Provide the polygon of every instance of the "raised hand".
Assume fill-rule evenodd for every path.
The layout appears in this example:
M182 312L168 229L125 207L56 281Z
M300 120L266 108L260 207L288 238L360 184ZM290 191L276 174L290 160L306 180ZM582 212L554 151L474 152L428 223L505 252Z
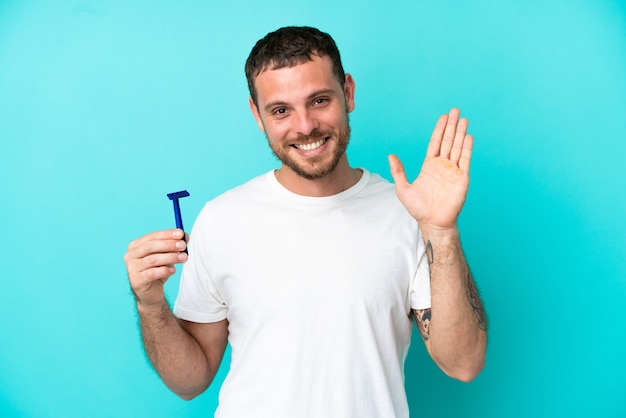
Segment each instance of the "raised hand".
M124 257L132 290L138 305L143 307L160 306L165 299L163 285L175 272L174 264L185 262L187 258L187 254L183 252L186 247L186 243L183 239L183 231L179 229L166 230L154 232L144 236L130 243L127 252Z
M422 229L431 227L441 229L455 228L458 216L464 204L469 184L469 172L473 143L473 136L466 134L468 122L465 118L459 119L460 113L459 109L453 108L448 115L442 115L437 122L432 134L424 161L420 173L413 183L408 182L403 165L396 155L389 155L390 170L395 183L397 196L411 215L417 220Z

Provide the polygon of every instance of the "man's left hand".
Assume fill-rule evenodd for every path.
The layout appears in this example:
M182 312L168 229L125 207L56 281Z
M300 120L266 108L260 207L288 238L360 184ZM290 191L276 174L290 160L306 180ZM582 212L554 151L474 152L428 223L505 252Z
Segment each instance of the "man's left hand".
M460 110L455 108L448 114L442 115L437 122L431 137L424 162L418 176L412 184L408 182L402 163L396 155L389 155L389 162L392 176L396 185L396 192L399 199L410 213L418 222L422 229L429 228L444 230L456 227L457 220L465 201L469 184L469 172L473 143L473 137L467 134L468 119L460 118Z

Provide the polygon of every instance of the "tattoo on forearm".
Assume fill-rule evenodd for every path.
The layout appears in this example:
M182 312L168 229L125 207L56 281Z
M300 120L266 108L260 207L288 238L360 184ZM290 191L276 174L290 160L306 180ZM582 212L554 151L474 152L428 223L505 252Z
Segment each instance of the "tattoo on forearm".
M414 309L413 311L418 329L424 341L428 340L430 336L431 307L426 309Z
M487 318L476 286L472 277L471 272L468 266L468 270L466 278L466 293L468 301L478 321L478 327L482 330L487 331ZM430 333L430 323L431 315L430 308L426 310L414 310L415 315L419 330L425 340L429 339ZM425 251L430 266L435 262L433 245L429 239L426 244L426 248ZM442 263L440 259L438 263Z
M467 279L467 294L468 300L478 320L478 325L480 329L485 331L487 328L487 319L479 296L478 291L470 272L468 270Z
M434 253L432 244L430 240L429 239L426 245L426 253L429 265L434 263Z

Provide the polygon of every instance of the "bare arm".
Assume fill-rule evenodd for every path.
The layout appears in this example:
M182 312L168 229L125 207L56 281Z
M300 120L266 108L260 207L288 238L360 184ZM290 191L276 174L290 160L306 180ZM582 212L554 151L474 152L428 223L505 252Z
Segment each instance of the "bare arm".
M213 323L196 323L180 320L174 317L168 306L165 302L161 307L154 310L148 310L138 307L142 339L147 355L158 374L169 389L185 400L190 400L204 392L213 380L221 362L225 350L228 332L226 320Z
M483 369L485 356L487 321L481 300L460 246L458 234L439 239L437 244L433 245L431 240L427 242L431 274L431 309L415 310L414 314L418 328L433 359L445 373L462 381L470 381Z
M396 156L390 156L390 166L398 197L411 215L417 220L423 235L431 272L431 308L427 310L416 310L414 314L430 355L444 372L451 376L464 381L472 380L483 368L486 349L486 321L482 306L462 250L457 225L457 220L465 201L469 183L469 169L474 137L466 134L468 119L459 119L459 109L452 109L449 115L442 115L435 126L420 174L412 184L408 182L402 164Z
M183 251L186 245L182 238L184 233L179 230L166 230L149 234L131 243L125 257L131 287L136 299L142 338L148 357L165 384L183 399L191 399L204 391L212 381L219 367L226 345L228 332L226 321L204 324L200 324L179 320L172 313L165 299L163 285L175 271L174 264L187 261L187 256Z

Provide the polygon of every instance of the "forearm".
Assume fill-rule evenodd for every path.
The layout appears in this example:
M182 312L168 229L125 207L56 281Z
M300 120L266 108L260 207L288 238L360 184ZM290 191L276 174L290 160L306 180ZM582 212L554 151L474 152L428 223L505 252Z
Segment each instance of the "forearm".
M138 304L137 308L139 316L142 340L148 357L160 377L169 388L183 399L191 399L204 391L208 386L214 377L216 370L212 370L199 344L179 323L171 311L165 299L160 306L147 308Z
M461 246L458 230L422 229L431 271L431 317L427 345L434 360L449 375L464 381L472 380L483 368L486 349L486 317L472 277L465 259Z

